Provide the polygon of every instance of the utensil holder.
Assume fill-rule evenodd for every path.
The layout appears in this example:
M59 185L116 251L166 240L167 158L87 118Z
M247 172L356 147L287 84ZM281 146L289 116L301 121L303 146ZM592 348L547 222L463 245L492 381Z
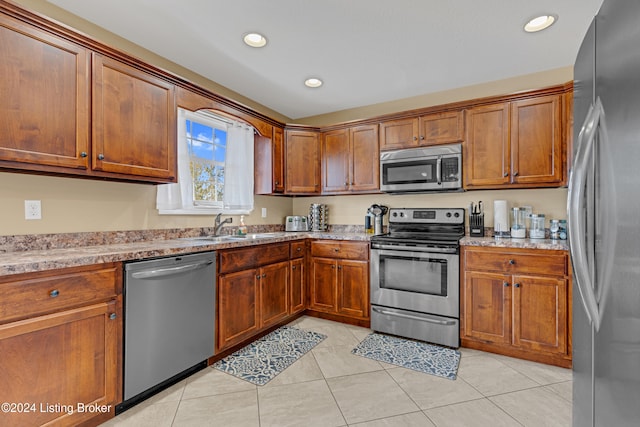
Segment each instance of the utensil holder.
M484 214L482 213L480 214L470 214L469 217L470 236L477 237L484 237L485 234L484 229Z

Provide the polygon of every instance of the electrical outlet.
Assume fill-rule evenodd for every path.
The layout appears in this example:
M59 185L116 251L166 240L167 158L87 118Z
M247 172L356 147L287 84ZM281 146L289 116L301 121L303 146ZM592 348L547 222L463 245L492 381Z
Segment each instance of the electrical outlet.
M266 218L267 216L267 208L262 208L262 210L261 214L262 218Z
M42 218L41 213L41 200L25 200L25 220L39 220Z

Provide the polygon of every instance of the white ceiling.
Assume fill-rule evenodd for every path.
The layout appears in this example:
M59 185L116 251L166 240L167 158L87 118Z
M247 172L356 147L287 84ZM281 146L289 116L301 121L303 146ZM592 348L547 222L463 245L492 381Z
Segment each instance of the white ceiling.
M503 79L572 65L583 37L603 0L222 0L50 0L48 1L276 111L290 118L295 119ZM521 29L526 21L535 16L549 13L559 16L556 24L541 33L529 34ZM270 42L264 49L254 49L243 44L242 35L254 31L264 33ZM317 89L306 88L302 81L311 76L321 77L326 84Z

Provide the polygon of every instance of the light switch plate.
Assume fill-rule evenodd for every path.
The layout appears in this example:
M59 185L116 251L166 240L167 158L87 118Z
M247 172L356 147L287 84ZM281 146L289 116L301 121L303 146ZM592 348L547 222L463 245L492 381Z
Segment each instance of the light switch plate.
M262 208L262 210L261 214L262 218L266 218L267 216L267 208Z
M39 220L42 218L41 211L41 200L25 200L25 220Z

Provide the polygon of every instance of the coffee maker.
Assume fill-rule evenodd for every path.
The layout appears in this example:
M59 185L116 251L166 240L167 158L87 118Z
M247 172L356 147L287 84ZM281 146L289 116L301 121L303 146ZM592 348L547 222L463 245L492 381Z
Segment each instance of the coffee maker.
M374 216L373 221L374 235L379 235L384 233L383 228L384 217L388 211L388 207L383 205L374 204L368 208L368 212Z

